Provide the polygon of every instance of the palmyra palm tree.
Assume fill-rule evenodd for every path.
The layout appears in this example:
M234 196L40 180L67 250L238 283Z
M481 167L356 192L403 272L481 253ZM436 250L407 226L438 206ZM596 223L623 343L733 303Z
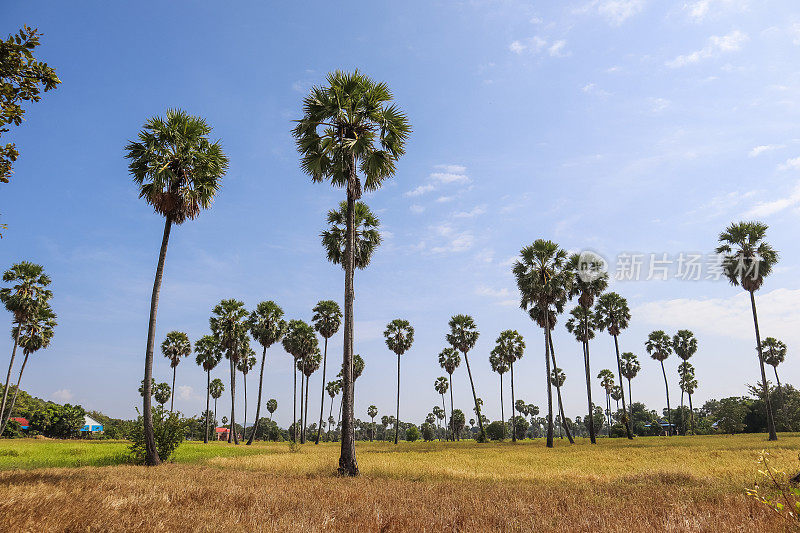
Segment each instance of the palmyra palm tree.
M13 317L12 323L16 329L11 329L14 336L14 342L0 405L0 417L6 410L10 380L17 349L19 345L19 338L26 326L38 316L43 306L49 306L48 302L52 297L52 291L46 288L51 283L51 279L44 272L44 268L40 265L24 261L13 265L3 273L3 282L12 284L11 286L0 289L0 299L8 311L12 313Z
M773 416L768 384L766 378L754 293L763 286L763 281L772 271L779 259L779 255L765 239L768 226L760 222L740 222L732 224L718 236L719 245L716 249L717 254L721 254L724 273L732 285L741 287L749 293L754 324L763 391L765 401L769 441L778 440Z
M524 354L525 344L522 336L515 330L505 330L501 332L496 340L496 345L491 354L496 357L500 357L508 366L510 370L511 391L512 441L516 442L517 438L516 433L516 415L514 414L515 396L515 391L513 367L514 362L522 358ZM502 401L502 390L501 392L501 403Z
M610 416L610 396L614 386L614 374L608 369L602 369L597 377L600 381L601 386L605 390L606 396L606 411L608 434L610 436L611 417Z
M448 424L448 430L451 434L451 439L455 441L455 434L452 427L453 399L453 382L452 377L453 373L460 365L461 360L459 352L451 347L446 347L439 353L439 364L449 375L451 407L450 414L450 418Z
M301 379L305 375L305 395L303 400L301 397L301 443L305 443L306 439L306 428L308 425L308 405L309 383L310 376L320 368L322 359L322 355L317 347L312 353L298 360L298 369L301 370ZM302 384L301 389L302 392Z
M216 378L210 382L209 388L210 394L214 401L214 422L216 425L217 401L222 395L225 389L223 381L218 378Z
M379 189L383 182L394 175L396 162L404 152L404 146L411 130L405 115L391 102L392 94L386 84L376 82L358 72L350 73L336 71L328 75L326 87L314 87L303 101L303 118L299 120L293 132L301 158L301 167L316 182L329 181L333 186L346 188L347 206L345 249L342 263L345 270L344 308L343 393L344 418L339 469L340 473L351 476L358 475L355 447L353 401L353 317L355 253L355 203L361 198L362 190L373 191Z
M553 412L552 391L550 379L550 351L551 344L550 333L553 322L550 317L551 313L562 313L572 282L572 275L566 268L567 253L554 242L538 238L533 244L520 250L520 258L514 263L513 271L520 294L520 308L529 311L529 315L534 319L535 309L538 305L538 323L543 330L546 366L546 381L548 404L547 434L546 447L553 447Z
M395 319L390 322L384 332L385 341L388 348L397 355L397 393L396 416L395 439L395 444L398 444L400 419L399 416L400 392L400 357L412 346L414 338L414 329L407 320L401 319Z
M319 422L315 440L315 444L319 444L322 425L326 379L327 355L327 347L329 338L333 336L338 330L341 324L342 313L338 304L332 300L325 300L317 303L313 310L314 314L312 320L315 329L324 339L322 386Z
M373 254L382 241L379 229L380 221L366 203L359 201L354 204L354 218L355 238L353 252L354 269L364 269L369 265ZM347 201L341 201L338 209L328 211L327 216L328 229L320 234L323 246L326 251L328 260L332 263L340 265L344 268L344 261L346 246Z
M338 380L329 381L326 386L325 389L331 399L330 404L329 415L328 419L331 420L332 418L332 410L334 402L335 397L341 392L341 381L337 379ZM330 429L331 425L329 422L328 431L328 439L330 436Z
M297 375L296 368L303 368L297 362L318 350L318 341L313 328L301 320L290 320L287 325L286 333L282 341L284 350L294 358L293 369L294 382L293 389L293 441L296 442L297 438L297 415L296 411L297 403L297 398L296 379ZM301 375L301 387L303 382ZM302 404L301 406L301 418L302 416Z
M144 370L145 392L143 399L144 438L146 451L145 464L156 465L161 463L155 445L149 388L151 383L157 311L164 266L171 228L173 224L179 225L198 216L201 210L209 208L227 170L229 161L223 152L220 141L212 142L208 138L212 128L201 118L192 116L181 110L167 110L166 118L152 117L146 122L136 141L130 141L126 147L129 170L139 189L139 196L152 206L156 212L165 217L165 223L150 303L150 312Z
M187 334L179 331L170 331L167 335L161 346L162 353L170 362L170 366L173 370L172 391L172 396L170 399L170 413L173 413L176 373L176 369L182 358L187 357L191 354L192 348Z
M612 389L610 395L612 399L616 402L616 408L619 412L619 402L624 394L623 388L616 384Z
M249 372L254 367L257 362L255 351L249 346L249 337L245 337L246 341L246 346L243 346L241 352L237 365L237 369L243 374L244 400L243 430L246 435L247 429L246 423L247 409L247 394L246 379ZM253 429L255 431L255 425Z
M269 420L272 421L272 417L278 406L278 403L276 399L269 399L266 403L266 408L270 416Z
M476 344L479 334L473 318L468 315L454 315L449 322L450 332L446 336L446 340L454 349L463 353L471 386L479 428L479 441L485 441L485 435L481 413L477 395L476 394L468 358L468 353Z
M619 386L623 387L623 379L621 362L618 339L620 332L628 327L630 319L630 311L626 300L618 294L613 292L602 294L598 299L596 314L599 328L607 330L614 339L618 370ZM627 410L625 397L623 393L622 397L623 423L626 429L626 435L628 439L633 439L631 427L631 421Z
M505 422L504 412L503 377L504 374L509 371L509 366L500 353L499 354L496 346L489 355L489 361L491 369L499 375L500 381L500 396L501 416L500 421ZM513 399L512 404L513 406Z
M238 435L235 430L235 399L236 369L240 356L245 353L243 349L246 345L249 349L249 339L247 335L247 328L246 319L248 315L243 302L233 299L225 299L214 307L209 322L212 333L218 340L221 348L230 365L231 401L230 431L228 435L228 439L238 445Z
M40 302L31 316L21 325L16 325L12 330L12 336L23 350L24 359L20 368L14 392L7 414L3 412L1 417L0 436L4 431L13 412L16 401L23 373L30 355L49 346L54 334L54 330L57 324L56 315L47 302Z
M371 419L371 428L372 430L370 436L370 441L374 441L375 427L375 423L374 419L378 414L378 408L374 405L370 405L367 410L367 414Z
M209 436L209 421L208 416L210 407L211 383L210 372L218 365L222 358L222 352L220 348L218 340L212 335L205 335L196 341L195 346L196 364L202 367L207 373L207 395L206 414L204 443L208 444ZM215 408L214 412L216 417L216 397L215 400Z
M437 428L441 428L441 421L446 418L446 412L444 408L439 408L438 406L433 406L432 412L436 419ZM444 379L443 383L448 384L447 378L442 377L437 379L437 384L439 383L439 379ZM441 394L444 407L444 392ZM444 391L446 392L447 388L445 386ZM435 386L438 393L439 389Z
M641 366L636 355L631 352L625 352L621 354L622 370L622 374L626 379L628 381L629 389L628 399L632 409L633 402L631 392L631 380L636 377L641 369Z
M571 254L567 267L572 274L572 280L569 296L573 297L578 296L579 307L574 308L570 313L572 317L568 320L566 325L569 332L574 334L577 340L582 343L584 353L585 375L587 391L589 423L590 443L596 444L593 412L594 408L591 396L591 376L589 350L589 340L593 339L596 326L595 317L591 310L595 299L608 287L608 274L605 268L605 261L598 255L591 252L584 252L580 254Z
M445 395L450 387L449 388L450 382L447 377L441 376L436 379L434 384L434 388L437 393L441 395L442 401L442 408L440 412L437 408L433 411L439 420L445 418L445 424L447 424L446 420L447 416L445 401ZM446 429L446 437L449 438L449 436Z
M286 329L286 321L282 318L284 313L281 307L272 301L264 301L259 303L249 317L247 323L248 328L254 340L262 346L262 356L260 369L256 411L254 428L249 437L246 444L251 445L256 435L259 425L264 369L267 349L282 339Z
M689 399L689 403L691 422L691 429L693 435L694 433L694 416L691 396L697 388L698 383L695 377L694 368L686 359L678 366L679 380L679 384L682 391L687 393ZM685 428L685 423L683 405L681 407L681 417L684 427L684 433L686 433Z
M773 337L766 337L761 344L764 363L773 366L775 376L778 388L781 389L781 384L777 372L777 366L783 362L785 358L787 350L786 344L779 340Z
M685 364L690 359L697 350L697 340L691 331L687 330L679 330L672 338L673 351ZM683 403L685 388L681 387L681 417L684 433L685 433L684 401ZM680 365L679 372L680 374Z
M154 398L161 407L163 409L166 402L169 401L172 393L171 389L168 383L162 382L155 385L154 392Z
M649 334L648 339L645 343L646 350L654 360L659 361L662 369L662 374L664 379L667 403L668 435L672 435L671 412L668 382L664 366L664 362L669 356L673 350L672 342L669 336L663 330L656 330Z

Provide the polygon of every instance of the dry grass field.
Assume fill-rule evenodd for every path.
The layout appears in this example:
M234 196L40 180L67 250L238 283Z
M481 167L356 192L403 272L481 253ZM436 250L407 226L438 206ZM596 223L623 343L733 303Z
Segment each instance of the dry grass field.
M465 531L789 531L789 523L743 495L755 478L759 451L769 449L776 467L799 470L800 435L782 435L778 443L768 443L762 435L731 436L599 440L597 447L581 440L573 446L560 442L550 451L540 442L478 444L473 442L449 443L358 443L361 478L343 480L332 475L338 456L337 444L306 445L293 453L285 443L235 447L224 444L185 443L173 463L150 469L120 464L125 442L0 441L0 531L213 531L223 529L254 531Z

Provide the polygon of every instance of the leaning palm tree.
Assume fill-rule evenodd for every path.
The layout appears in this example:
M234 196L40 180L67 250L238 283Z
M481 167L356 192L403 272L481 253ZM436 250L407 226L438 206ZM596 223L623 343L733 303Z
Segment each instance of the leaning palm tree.
M576 340L582 344L583 350L589 413L587 417L590 440L591 444L596 444L596 439L593 414L594 408L591 392L591 381L589 357L588 342L595 337L596 319L590 308L579 305L572 309L570 312L571 317L567 320L565 325L567 330L575 336Z
M598 299L597 308L596 312L598 320L598 326L602 329L606 329L614 339L618 370L619 386L623 387L623 378L618 339L620 332L628 327L631 316L627 301L617 293L611 292L601 295ZM625 397L623 393L622 397L623 423L626 429L626 434L628 439L633 439L631 427L631 421L627 410Z
M231 393L231 409L230 424L231 430L228 435L229 443L232 437L234 444L239 444L238 435L235 430L235 399L236 369L240 356L244 354L243 348L246 342L249 348L246 319L248 315L243 302L233 299L225 299L214 307L209 323L212 333L218 340L221 348L230 365Z
M610 436L611 417L610 416L611 411L610 408L610 397L614 387L614 374L608 369L602 369L597 377L600 381L601 387L605 390L606 396L606 411L608 434Z
M779 340L773 337L766 337L761 343L763 358L765 363L773 367L776 380L779 389L781 389L781 384L777 372L777 366L782 363L785 359L787 348L786 344Z
M504 422L505 420L504 414L503 375L509 371L509 366L495 347L490 353L489 358L490 367L493 372L497 373L500 379L500 396L501 416L500 421Z
M52 298L52 292L46 288L52 281L45 273L43 266L24 261L12 265L3 275L3 282L12 284L11 286L0 289L0 300L8 311L13 315L12 324L14 324L14 342L0 406L0 414L5 413L10 380L19 340L25 326L37 316L42 306L49 305L47 302Z
M450 414L450 419L448 423L448 431L450 431L450 436L452 440L455 440L455 435L452 431L453 396L453 381L452 377L453 373L460 365L461 359L458 351L451 347L447 347L443 349L439 355L439 364L449 375L451 407Z
M210 372L218 365L222 358L222 352L220 348L218 340L212 335L205 335L196 341L194 349L196 354L196 363L204 369L207 373L207 395L206 414L204 443L208 444L209 436L209 421L208 416L210 408L211 384ZM216 397L215 399L215 415L216 417Z
M247 323L248 328L254 340L262 346L262 353L257 400L257 407L255 417L255 425L246 444L251 445L256 435L259 425L264 369L267 349L282 339L286 329L286 323L283 319L283 309L272 301L265 301L259 303L249 317Z
M628 390L629 388L628 399L632 409L633 404L631 392L631 380L636 377L641 369L641 366L636 355L631 352L625 352L621 354L622 368L622 374L628 382Z
M386 84L376 82L358 72L350 73L336 71L328 75L326 87L314 87L303 101L303 118L299 120L293 132L301 158L301 167L315 182L330 181L333 186L346 188L347 208L345 251L342 263L345 270L344 311L343 390L344 419L339 469L342 474L353 476L358 475L355 447L353 401L353 311L354 291L353 282L355 263L355 203L360 199L363 189L370 191L378 190L383 182L394 175L396 162L404 152L404 146L411 130L405 115L391 102L392 94Z
M664 379L667 403L668 435L672 435L671 412L668 382L664 366L664 362L673 351L673 346L670 337L663 330L656 330L649 334L648 339L645 343L646 350L650 355L652 359L659 361L662 369L662 374Z
M217 401L222 395L225 389L224 384L219 378L214 378L216 379L212 380L209 386L210 394L214 402L214 422L216 425Z
M297 375L296 368L303 368L298 366L298 362L313 353L318 349L318 341L313 328L302 320L290 320L287 325L286 333L282 341L284 350L294 358L293 369L294 382L293 391L293 433L292 438L295 443L297 439L297 428L298 424L296 411L297 403L297 396L296 381ZM301 375L301 387L303 383Z
M397 355L397 398L396 411L395 444L398 444L400 418L399 417L400 391L400 357L410 348L413 343L414 337L414 329L407 320L401 319L395 319L388 324L384 334L386 344L389 349Z
M450 332L446 336L446 340L455 350L459 351L463 354L467 369L475 405L474 409L478 418L479 430L479 441L485 441L485 433L479 404L475 389L468 358L468 353L476 344L479 334L473 318L468 315L454 315L449 322Z
M161 346L162 353L170 362L170 366L173 370L172 391L172 396L170 399L170 413L173 413L174 401L174 397L176 374L176 369L182 358L187 357L191 354L192 348L187 334L179 331L170 331L167 335Z
M338 304L332 300L325 300L317 303L313 310L314 314L312 318L314 327L324 339L322 386L319 422L315 440L315 444L319 444L322 425L326 379L327 353L328 340L338 331L341 324L342 313Z
M551 240L537 239L533 244L520 250L520 257L514 264L513 271L520 294L520 307L531 312L537 305L542 319L538 324L543 329L546 367L546 381L548 404L547 433L546 447L553 447L553 412L552 389L550 379L550 331L553 323L549 314L562 312L572 284L572 274L566 269L567 253Z
M692 357L697 350L697 340L691 331L687 330L679 330L672 338L673 349L676 355L685 363ZM681 418L684 434L686 433L684 411L684 396L685 390L682 386L681 391Z
M516 330L505 330L501 332L496 340L496 345L492 352L492 356L501 358L508 366L510 370L511 392L512 436L512 441L516 442L517 438L516 433L516 415L514 414L515 398L515 394L513 364L524 356L525 344L523 338ZM501 403L502 401L502 390L501 392Z
M591 377L589 351L589 342L594 336L594 331L596 327L595 318L591 310L595 299L608 287L608 274L605 268L605 261L598 255L591 252L584 252L580 254L571 254L567 267L572 274L572 281L569 297L578 296L579 306L571 311L572 316L567 323L567 329L576 336L577 340L582 343L584 352L585 375L587 390L590 443L596 444L593 413L594 409L591 397Z
M440 412L437 408L434 412L438 420L445 419L445 425L446 423L446 414L445 395L448 391L450 382L447 377L441 376L436 379L434 384L434 388L437 393L441 395L442 401L442 408ZM447 431L444 432L447 438Z
M322 355L317 347L312 353L303 358L298 361L298 368L301 372L301 379L305 376L305 397L301 404L303 411L301 414L301 443L305 443L306 439L306 428L308 425L308 405L309 383L310 376L319 369L322 359Z
M375 427L375 423L374 419L378 414L378 408L374 405L370 405L367 410L367 414L371 419L371 426L370 441L374 441Z
M760 222L740 222L732 224L718 236L719 244L715 251L722 256L722 265L726 276L732 285L741 287L749 293L753 318L766 411L769 440L778 440L776 432L764 363L754 294L763 284L764 279L770 274L779 259L779 255L765 239L768 226Z
M219 141L211 142L208 137L212 128L201 118L192 116L181 110L167 110L166 118L152 117L146 122L136 141L130 141L126 148L130 172L139 189L139 195L157 212L166 218L150 304L150 312L144 370L145 392L143 399L144 436L146 452L145 463L149 465L159 464L160 460L155 446L149 389L151 381L158 302L168 242L172 225L179 225L198 216L201 210L209 208L225 174L229 163Z
M42 302L37 307L35 311L23 325L16 325L12 331L12 338L16 339L23 351L24 358L19 371L14 393L7 414L2 412L0 428L0 435L3 433L14 409L23 373L30 355L49 346L54 334L54 330L57 324L55 314L46 302Z
M247 430L246 422L247 412L247 379L246 381L247 376L257 362L255 351L249 346L249 337L245 337L246 341L246 346L242 346L239 359L236 367L243 375L244 397L243 430L244 434L243 437L246 436ZM253 429L255 431L255 425Z
M329 381L325 388L326 391L330 397L330 405L328 421L333 419L332 415L332 411L335 397L341 392L341 381L337 379L338 380ZM328 430L328 434L326 438L330 439L330 432L331 424L329 421Z

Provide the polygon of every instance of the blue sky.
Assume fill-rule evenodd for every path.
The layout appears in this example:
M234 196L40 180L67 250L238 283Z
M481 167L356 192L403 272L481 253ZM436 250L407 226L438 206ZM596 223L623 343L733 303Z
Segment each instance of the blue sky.
M4 5L2 33L28 23L46 33L38 55L56 68L64 84L28 110L25 123L11 134L21 152L11 184L4 185L0 211L9 228L0 244L4 265L23 259L42 263L51 275L59 324L51 349L37 353L27 368L22 386L37 396L76 403L120 417L133 417L142 373L150 293L163 223L139 198L127 171L123 149L148 117L175 106L207 118L232 161L213 209L172 232L158 316L158 343L172 328L186 331L193 340L208 332L209 311L221 298L242 298L249 308L269 298L283 306L289 318L309 319L318 299L343 299L343 274L326 260L318 239L326 214L345 194L302 175L290 132L305 93L332 69L357 69L388 83L415 128L394 179L365 199L381 218L384 240L370 267L356 276L356 349L367 362L357 388L356 416L366 420L366 406L376 403L381 415L394 413L395 359L383 343L382 329L392 318L408 318L416 329L416 343L403 358L401 418L419 422L439 399L432 388L450 315L473 314L482 334L470 361L487 417L499 418L499 384L487 357L501 329L518 329L529 346L515 373L518 399L545 406L542 335L520 309L510 264L520 248L543 236L570 250L594 249L609 259L614 274L619 254L644 254L643 279L648 275L648 257L711 252L720 231L731 221L755 217L770 224L769 239L782 255L780 266L758 295L762 334L781 337L790 347L780 380L797 383L800 373L794 351L800 344L796 233L800 204L800 73L800 15L791 1L693 0L672 3L641 0L579 0L555 3L502 1L373 3L332 10L330 3L292 4L240 3L234 9L207 2L66 5L58 1ZM642 345L649 330L692 328L701 346L693 360L700 385L694 403L741 393L758 377L750 310L745 294L722 281L673 279L612 282L612 288L628 298L634 317L620 339L621 349L639 354L643 369L633 384L633 399L661 409L664 400L659 365L648 358ZM585 393L580 346L565 332L561 318L554 337L559 363L567 375L564 395L568 417L585 413ZM268 353L264 397L278 399L278 422L289 423L292 387L289 356L276 347ZM179 365L177 408L194 415L204 407L205 377L192 358ZM612 337L601 333L592 344L592 374L614 366ZM454 377L455 405L471 413L469 384L463 364ZM165 382L172 376L167 361L157 353L154 375ZM341 361L340 333L331 340L329 369ZM678 396L675 358L667 361L673 399ZM251 374L248 387L253 405L257 379Z

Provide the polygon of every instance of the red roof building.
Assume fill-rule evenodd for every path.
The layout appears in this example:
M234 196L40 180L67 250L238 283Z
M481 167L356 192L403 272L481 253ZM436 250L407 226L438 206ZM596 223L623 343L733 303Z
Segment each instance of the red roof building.
M18 422L23 430L27 430L29 426L29 422L26 418L20 417L13 417L15 418L10 418L10 420Z

